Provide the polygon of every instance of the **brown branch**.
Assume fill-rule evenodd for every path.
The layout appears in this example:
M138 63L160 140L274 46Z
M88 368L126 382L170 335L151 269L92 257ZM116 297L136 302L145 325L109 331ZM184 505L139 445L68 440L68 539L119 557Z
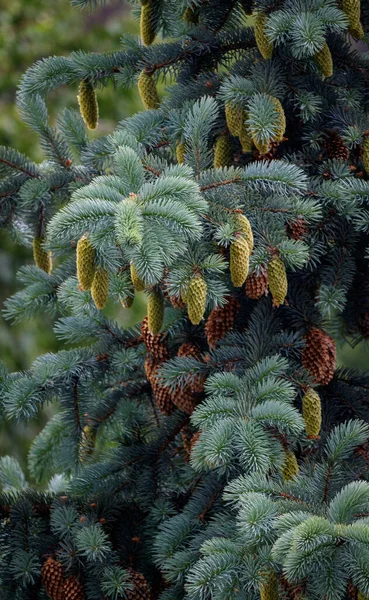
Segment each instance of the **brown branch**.
M8 166L13 169L21 172L33 178L37 178L39 177L26 169L18 165L16 165L5 159L0 157L0 162L7 165Z

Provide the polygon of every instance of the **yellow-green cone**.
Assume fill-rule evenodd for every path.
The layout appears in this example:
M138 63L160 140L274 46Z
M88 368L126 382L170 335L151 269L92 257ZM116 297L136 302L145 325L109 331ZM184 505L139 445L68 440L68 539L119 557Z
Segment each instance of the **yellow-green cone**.
M240 135L243 125L244 112L242 107L229 103L225 104L225 113L227 126L229 131L230 131L231 135L235 137Z
M302 411L307 437L313 439L319 437L321 426L321 403L320 398L318 394L313 388L309 388L303 397L302 402Z
M164 300L161 292L155 290L149 295L148 306L148 326L150 333L155 335L159 333L163 323L164 311Z
M151 3L145 3L142 7L141 11L140 26L140 32L142 41L147 47L153 43L156 34L155 29L153 15L153 7Z
M267 20L266 14L262 12L258 12L255 17L254 26L254 30L257 46L264 59L271 59L273 52L273 44L270 42L265 33L265 24Z
M270 149L270 144L271 140L265 141L260 141L256 135L251 131L251 136L253 143L261 155L264 155L268 153Z
M263 582L264 583L260 583L259 586L260 600L279 600L278 581L277 575L273 571L269 571L264 575Z
M97 308L99 309L103 309L108 299L109 283L109 272L105 269L101 267L97 267L92 284L91 288L91 292L92 298Z
M254 246L254 240L253 233L251 227L250 221L248 219L244 214L240 213L234 213L234 217L236 224L239 233L241 233L248 243L250 254L252 253Z
M200 323L205 312L207 300L207 284L201 275L197 274L190 280L186 296L188 315L191 322L196 325Z
M93 279L95 272L95 251L87 235L84 235L77 243L76 261L77 269L77 277L82 290L87 291L91 289Z
M176 146L176 156L178 164L183 164L185 159L185 150L186 152L185 143L183 142L178 142Z
M92 455L94 449L96 438L96 430L92 427L90 425L86 425L83 429L81 439L79 451L79 456L80 462L85 463L88 457Z
M292 479L298 475L299 469L296 457L294 452L290 450L285 450L285 461L282 470L282 475L284 480L287 481Z
M140 96L144 106L148 110L153 109L157 109L159 105L160 100L158 95L155 81L153 77L144 70L140 74L138 81L138 88Z
M363 145L363 150L362 159L365 170L368 176L369 174L369 135L365 135Z
M244 153L248 153L252 152L253 148L253 140L246 123L245 122L247 116L245 115L244 114L242 127L240 131L239 138L241 145L243 154Z
M286 128L286 120L284 110L280 102L277 98L270 96L269 97L270 99L274 105L276 110L278 114L278 130L276 135L273 139L273 141L280 142L283 140L284 135Z
M44 242L44 238L33 238L33 255L34 261L37 267L41 269L50 275L52 268L52 260L51 253L45 250L42 246L43 242Z
M247 277L249 269L249 262L250 252L249 245L245 237L241 236L237 237L236 241L231 243L230 250L230 271L232 283L236 287L241 287L244 283Z
M333 74L333 61L331 53L328 44L325 42L321 50L317 52L314 56L314 60L318 66L320 70L323 79L331 77Z
M286 271L285 266L282 260L278 257L273 257L270 261L268 265L268 277L269 289L272 295L273 301L273 306L278 306L284 303L287 294L288 288L288 283Z
M92 83L88 82L82 81L79 87L78 101L81 115L88 129L92 130L96 129L98 123L98 119L99 113L98 104L96 94Z
M228 135L221 135L217 140L215 144L214 153L214 162L213 164L214 168L220 168L229 166L232 162L233 158L233 152L232 143Z
M143 291L145 288L145 284L138 274L134 265L131 262L130 269L131 280L135 290L139 292Z
M361 23L361 4L360 0L342 0L340 7L347 17L349 22L349 30L350 34L357 39L364 37L364 32Z

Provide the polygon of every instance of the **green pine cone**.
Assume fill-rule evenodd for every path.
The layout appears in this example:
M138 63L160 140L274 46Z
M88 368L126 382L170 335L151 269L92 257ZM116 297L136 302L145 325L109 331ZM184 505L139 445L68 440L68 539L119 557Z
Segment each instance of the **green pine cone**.
M244 112L242 107L228 103L225 106L225 113L227 126L232 136L236 137L240 135L243 126Z
M232 283L236 287L242 287L247 277L249 269L249 263L250 251L248 242L243 236L239 235L234 243L232 243L230 247L230 271Z
M253 250L254 246L254 240L253 233L251 227L250 221L248 219L244 214L240 213L234 213L234 217L238 231L246 240L248 244L250 253L251 254Z
M368 176L369 174L369 135L365 135L363 145L363 150L362 159L365 170Z
M92 284L95 272L95 251L87 235L84 235L77 243L76 261L77 269L77 277L82 290L87 291L91 289Z
M241 145L243 154L244 153L248 153L252 152L253 148L253 140L246 123L247 116L245 113L243 116L243 120L242 127L239 134L239 138Z
M271 58L273 53L273 44L270 42L265 33L265 24L267 20L266 14L262 12L257 12L255 17L254 28L255 37L258 49L262 56L266 60Z
M305 394L302 400L302 411L307 437L313 439L319 437L321 426L321 403L320 398L318 394L313 388L309 388Z
M230 166L233 160L233 150L232 143L228 135L221 135L217 140L215 144L214 153L214 162L213 164L214 168L220 168Z
M188 287L186 297L188 316L192 324L196 325L200 323L205 312L207 300L207 286L206 282L201 275L197 274L190 280Z
M130 273L133 286L136 291L140 292L144 290L145 288L145 284L138 274L134 265L131 262L130 269Z
M361 4L360 0L342 0L340 7L347 17L349 22L349 31L352 36L357 39L364 37L364 32L361 23Z
M284 304L288 289L288 283L285 265L282 260L278 257L273 257L268 265L268 275L269 289L272 295L273 301L273 306L278 306Z
M160 103L155 81L153 77L143 70L140 75L138 81L138 88L140 96L144 106L147 110L156 109L158 108Z
M91 292L92 298L95 304L98 309L103 309L108 299L109 283L109 272L105 269L101 267L97 267L92 284L91 288Z
M283 480L287 481L292 479L298 475L299 469L296 457L294 452L290 450L285 450L285 460L282 471Z
M260 600L279 600L278 583L278 579L276 573L272 571L268 570L268 572L264 574L263 583L260 583L259 586Z
M322 79L328 78L333 75L333 61L331 53L328 44L325 42L321 50L314 55L314 59L320 70L321 71Z
M273 139L273 141L280 142L283 140L284 135L286 128L286 119L283 107L278 99L272 96L268 96L274 105L276 110L278 114L278 130L276 135Z
M81 81L79 88L78 101L81 115L88 129L92 130L96 129L98 123L98 119L99 113L98 104L96 94L93 86L91 82Z
M146 46L150 46L153 42L155 38L156 33L155 28L155 23L153 17L153 11L154 9L151 3L145 3L142 7L141 11L140 26L140 32L142 41Z
M185 159L185 154L186 150L185 143L183 142L178 142L176 146L176 156L178 164L183 164Z
M162 295L160 291L155 290L149 295L148 306L148 327L150 332L154 335L159 333L163 323L164 313L164 300Z
M44 238L33 238L33 255L34 261L37 267L41 269L50 275L52 268L52 260L51 253L45 250L44 250L43 246Z
M81 439L79 450L79 460L83 463L87 461L88 457L92 455L94 449L96 438L96 430L92 427L90 425L86 425L83 429Z

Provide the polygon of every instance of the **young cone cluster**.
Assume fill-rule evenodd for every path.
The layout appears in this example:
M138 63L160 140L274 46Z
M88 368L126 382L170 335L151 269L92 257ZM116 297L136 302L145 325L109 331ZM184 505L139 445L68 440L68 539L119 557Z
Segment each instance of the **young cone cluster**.
M78 101L81 115L88 129L93 130L97 128L98 122L99 111L96 93L93 86L91 82L81 81L79 88Z
M334 340L324 331L316 327L312 327L309 331L305 339L306 343L302 353L302 364L312 376L317 384L327 385L333 378L336 366L336 348Z
M51 557L49 557L45 562L42 567L41 572L41 576L42 584L50 600L64 600L64 594L63 590L64 582L63 566L58 561Z
M101 267L97 267L93 280L91 288L91 294L95 304L98 309L103 309L108 299L109 285L109 272L105 269Z
M33 255L34 261L37 267L41 269L50 275L52 268L52 262L51 253L43 249L44 238L33 238Z
M213 309L209 315L205 327L205 332L207 339L210 348L214 348L219 340L223 339L233 327L240 305L237 299L232 296L228 296L225 306L218 306Z
M215 143L214 152L214 160L213 164L214 168L220 168L230 166L231 162L232 164L233 156L232 143L230 137L227 135L220 135Z
M163 323L164 311L164 300L161 292L157 290L153 290L149 296L148 307L148 323L149 331L154 335L158 334L161 328Z
M346 15L348 19L349 23L349 31L352 36L357 39L360 39L364 37L364 33L363 28L361 22L361 0L341 0L341 5L340 7Z
M65 581L63 589L63 600L85 600L85 596L82 584L76 576L69 576Z
M263 579L263 583L260 583L259 586L260 600L279 600L278 583L278 579L276 574L272 571L268 571L265 575Z
M314 59L321 73L323 79L331 77L333 74L333 61L331 53L328 44L325 42L320 50L314 55Z
M87 235L84 235L77 243L76 259L77 273L77 277L82 290L89 291L91 288L95 273L95 251Z
M144 106L148 110L157 109L159 105L159 98L154 78L150 75L144 70L140 74L138 81L138 88L140 96Z
M141 10L140 27L140 32L142 41L144 45L148 46L152 44L155 38L156 33L154 24L153 13L154 9L150 1L143 5Z
M278 256L274 256L270 261L268 265L268 281L269 289L272 295L273 301L273 306L279 306L285 302L286 297L288 289L288 283L285 265L282 260Z
M189 282L186 298L188 316L192 324L196 325L200 323L205 312L207 300L207 285L205 280L200 274L196 274Z
M247 296L251 299L259 300L263 296L267 294L268 290L268 278L267 273L263 268L258 275L257 272L252 273L247 277L245 287L245 292Z
M151 600L151 593L150 588L144 576L140 573L130 568L130 579L133 586L133 590L127 590L125 594L126 600Z
M285 452L285 460L282 471L283 480L287 481L292 479L298 475L299 469L295 453L291 450L287 449Z
M317 392L312 388L308 388L302 399L302 411L307 437L313 439L319 437L321 426L321 403L320 398Z
M257 12L255 17L254 28L255 37L258 49L261 54L263 58L267 60L271 58L273 53L273 45L268 38L265 32L265 26L267 19L266 13L261 12Z
M248 275L250 251L248 241L241 235L237 235L235 241L231 243L230 250L230 271L232 283L236 287L242 287Z

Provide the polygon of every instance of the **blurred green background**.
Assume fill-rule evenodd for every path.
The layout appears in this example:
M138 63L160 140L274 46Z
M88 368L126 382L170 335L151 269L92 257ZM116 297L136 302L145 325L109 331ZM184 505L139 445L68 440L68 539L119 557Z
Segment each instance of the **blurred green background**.
M123 0L112 1L92 14L83 13L70 6L69 0L0 0L0 144L12 146L36 160L42 159L37 138L20 120L15 107L15 94L20 78L27 68L40 58L55 54L67 55L76 50L107 52L116 50L119 46L120 37L125 33L138 33L138 23L132 19L129 7ZM53 334L51 321L46 318L14 326L6 322L0 315L0 356L10 371L26 369L37 356L48 351L56 351L60 346ZM136 90L115 90L112 86L98 92L100 112L100 124L96 135L106 134L114 128L117 122L143 108ZM27 427L7 423L0 426L0 455L9 454L16 456L25 468L27 452L31 441L55 409L49 405L39 417ZM16 245L3 230L0 237L0 304L17 289L16 272L21 265L32 262L31 250ZM49 96L48 104L53 119L58 111L66 106L77 106L77 87L61 87ZM347 347L339 350L339 362L348 366L368 369L368 351L361 344L354 349ZM127 326L139 321L145 313L145 298L140 294L129 312L117 307L115 315L119 322Z

